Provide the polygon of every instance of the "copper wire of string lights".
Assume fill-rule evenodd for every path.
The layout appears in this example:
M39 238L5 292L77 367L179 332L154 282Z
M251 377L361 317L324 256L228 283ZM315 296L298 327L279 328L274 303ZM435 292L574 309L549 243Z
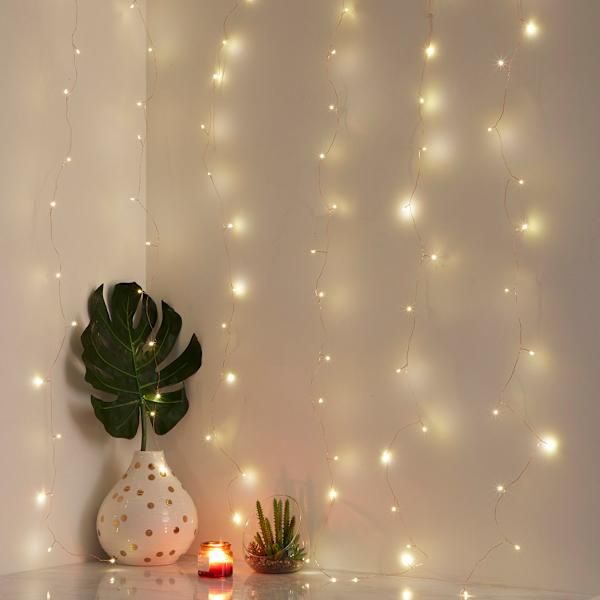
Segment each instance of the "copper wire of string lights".
M538 448L548 454L554 454L558 448L558 442L555 438L542 436L528 418L526 405L524 401L521 410L516 409L506 396L517 373L522 355L535 356L535 351L524 344L524 327L520 309L517 278L520 267L523 238L529 231L529 224L524 220L517 222L512 217L509 203L511 190L515 185L520 187L525 184L525 180L515 173L510 164L504 148L502 133L500 125L506 113L512 75L515 62L522 45L522 37L533 38L538 34L538 26L534 20L525 20L522 0L517 0L516 5L519 27L519 33L516 44L511 54L506 58L501 58L496 61L497 68L504 70L504 88L500 111L494 123L488 127L488 132L496 134L501 159L506 175L502 200L504 213L513 236L513 263L515 278L512 288L504 287L504 294L513 296L518 342L514 360L501 388L498 400L493 410L493 416L498 417L504 412L509 412L518 418L534 440ZM489 547L475 563L464 580L459 596L465 600L473 597L468 588L477 570L491 555L504 546L508 546L517 552L521 551L521 546L507 534L499 515L501 506L510 491L521 481L532 465L535 457L532 453L518 473L509 483L496 485L497 496L493 508L494 523L499 532L499 539Z
M226 273L230 298L230 308L225 320L219 325L225 336L225 343L220 363L219 375L209 400L209 410L210 430L205 436L205 440L212 443L233 467L235 474L227 484L227 500L232 520L237 525L241 525L245 522L241 514L234 509L232 498L232 486L241 478L246 478L250 475L243 470L240 464L221 443L215 419L215 407L217 398L223 384L234 385L238 379L238 375L229 368L233 345L233 338L235 331L235 321L238 299L246 293L246 282L234 280L231 247L231 236L237 227L228 218L227 206L217 181L218 177L211 168L210 154L216 152L217 139L216 124L217 96L221 87L225 80L227 63L226 57L231 41L229 31L230 20L242 6L244 0L236 0L226 14L222 24L222 35L216 56L215 67L211 80L210 101L207 123L202 123L200 127L205 140L201 158L203 166L218 204L221 221L222 240L226 265Z
M324 231L324 244L319 248L310 249L310 254L321 257L321 263L314 284L313 294L318 310L320 329L320 336L318 354L309 384L309 395L313 409L317 419L322 442L329 483L327 496L329 503L325 517L323 528L327 527L334 506L338 498L338 492L336 488L333 465L340 457L331 453L327 430L322 413L325 399L316 393L315 388L322 367L333 359L327 351L328 333L324 308L324 300L326 295L321 286L327 270L331 245L331 222L337 210L337 204L329 202L323 186L323 164L334 148L341 128L342 120L346 110L333 75L331 66L337 55L336 42L345 18L352 12L345 0L342 0L325 59L325 70L328 87L330 88L331 98L328 110L334 115L334 125L328 142L317 158L317 183L320 202L325 212ZM336 579L323 569L317 558L318 538L314 539L312 547L312 559L319 570L334 583ZM315 214L314 218L321 221L323 217Z
M405 306L405 311L409 318L409 331L404 354L404 363L395 371L399 374L403 374L410 395L415 401L417 415L414 421L399 427L395 432L386 448L382 453L381 460L385 467L385 481L393 501L391 512L399 520L403 530L408 531L406 520L400 507L401 503L390 478L390 465L393 459L392 450L402 432L418 427L422 433L427 433L428 429L422 417L420 405L411 387L409 377L409 366L412 347L417 329L418 307L422 274L425 263L436 262L439 258L437 254L429 250L415 217L413 203L423 176L423 160L427 151L425 123L423 111L425 103L424 90L429 62L435 56L437 49L433 41L434 31L434 23L433 0L426 0L425 11L428 28L426 40L423 50L423 56L417 95L417 104L418 118L412 138L415 149L409 160L409 173L414 173L410 194L401 208L403 217L410 221L419 249L419 261L417 266L412 303ZM412 535L407 533L408 540L399 560L406 571L421 565L428 556L426 552L416 544ZM412 168L416 158L416 171Z
M55 234L55 214L60 205L59 198L63 176L66 168L72 164L73 136L73 127L71 119L71 99L78 86L79 76L78 58L82 54L77 42L79 23L79 0L73 0L73 26L70 37L72 53L72 72L68 86L62 90L64 98L64 117L67 134L66 149L60 161L53 185L48 214L50 244L55 257L57 268L55 275L57 282L57 301L62 327L62 332L52 359L45 375L35 375L32 382L36 388L46 387L48 402L47 408L49 433L51 447L50 454L50 485L39 492L36 497L37 503L46 507L43 523L51 539L47 551L52 552L56 546L66 553L74 557L89 556L98 560L104 560L94 555L82 555L71 552L59 539L51 524L56 490L57 470L56 445L62 438L62 434L56 431L54 415L55 392L54 371L63 352L69 330L77 326L78 322L69 320L66 316L63 294L63 261L60 247Z
M131 9L135 10L143 27L146 39L146 43L147 53L150 58L150 62L152 74L149 86L147 84L146 93L144 99L136 101L137 107L142 108L144 119L144 133L136 135L139 147L138 178L136 194L129 197L130 201L134 202L141 208L145 215L152 223L155 235L154 240L148 240L145 242L146 246L159 248L160 244L160 231L156 219L149 210L146 202L142 200L142 190L144 174L144 165L146 149L146 145L145 136L147 132L147 127L148 117L147 113L149 104L155 95L158 84L158 66L156 54L151 34L144 14L138 0L134 0L128 5Z

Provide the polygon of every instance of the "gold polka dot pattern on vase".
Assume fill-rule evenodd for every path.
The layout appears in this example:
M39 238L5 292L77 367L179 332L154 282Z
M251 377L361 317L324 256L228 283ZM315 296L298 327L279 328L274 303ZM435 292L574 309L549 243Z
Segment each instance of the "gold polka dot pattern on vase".
M115 558L118 564L152 567L172 564L188 550L195 537L197 514L193 501L166 463L162 451L145 451L135 453L125 477L121 476L100 507L96 522L98 539L107 556Z

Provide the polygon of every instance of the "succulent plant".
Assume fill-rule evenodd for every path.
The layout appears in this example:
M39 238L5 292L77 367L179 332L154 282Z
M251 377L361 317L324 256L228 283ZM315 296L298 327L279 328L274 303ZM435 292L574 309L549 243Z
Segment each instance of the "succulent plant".
M248 553L257 556L264 557L274 560L284 560L303 561L305 557L305 549L298 532L296 534L296 516L290 514L290 501L273 498L273 527L270 521L265 515L260 501L255 502L260 531L255 534L254 538L247 548Z

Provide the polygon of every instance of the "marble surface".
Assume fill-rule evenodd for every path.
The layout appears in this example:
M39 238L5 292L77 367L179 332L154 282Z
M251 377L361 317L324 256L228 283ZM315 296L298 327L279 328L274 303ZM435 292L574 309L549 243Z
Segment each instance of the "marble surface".
M0 577L0 600L7 600L199 600L337 600L358 599L399 600L435 600L458 599L460 588L455 583L394 577L367 577L356 582L352 582L353 574L334 573L337 580L334 584L321 574L309 569L293 575L261 575L251 572L244 563L236 563L234 578L220 581L201 579L196 575L195 560L186 556L176 565L150 568L120 566L93 562L22 573ZM472 586L471 592L476 600L598 600L585 595L481 586Z

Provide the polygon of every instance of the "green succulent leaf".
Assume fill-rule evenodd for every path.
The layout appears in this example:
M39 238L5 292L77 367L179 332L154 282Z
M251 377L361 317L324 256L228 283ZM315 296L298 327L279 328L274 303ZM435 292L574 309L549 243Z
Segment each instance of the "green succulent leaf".
M162 318L159 326L157 304L134 282L117 284L114 288L107 308L102 285L92 293L89 304L90 322L82 334L83 353L82 358L86 368L85 380L97 390L115 397L108 401L92 396L91 401L96 415L111 436L132 439L142 421L142 449L145 449L145 423L148 415L157 434L162 435L171 430L186 414L189 404L183 382L196 372L202 364L202 348L194 334L185 350L171 362L164 364L174 348L181 330L182 321L180 315L164 301L161 305Z

